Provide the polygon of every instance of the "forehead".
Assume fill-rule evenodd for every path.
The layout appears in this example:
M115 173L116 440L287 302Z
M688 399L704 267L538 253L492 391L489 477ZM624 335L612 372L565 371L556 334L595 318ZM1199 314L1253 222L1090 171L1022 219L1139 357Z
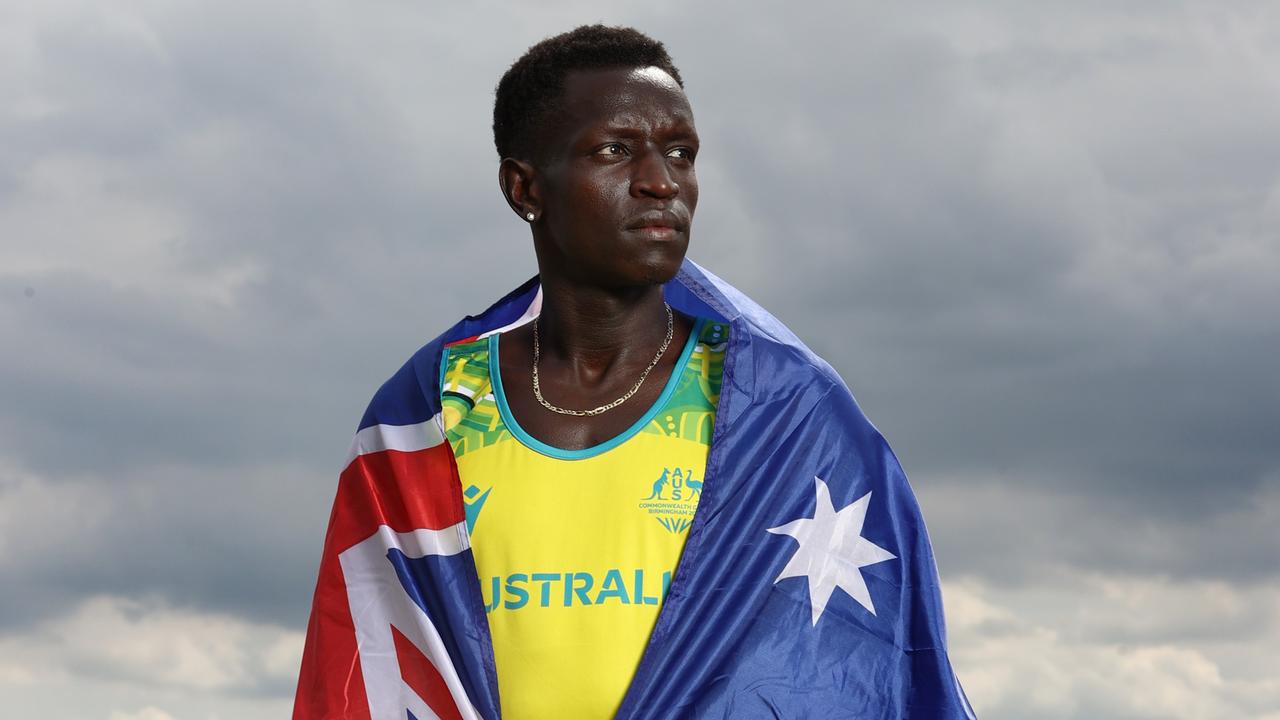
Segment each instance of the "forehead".
M693 113L684 92L669 74L656 67L583 70L570 72L565 79L558 125L563 137L571 139L593 127L617 124L629 126L641 125L653 130L664 129L693 129Z

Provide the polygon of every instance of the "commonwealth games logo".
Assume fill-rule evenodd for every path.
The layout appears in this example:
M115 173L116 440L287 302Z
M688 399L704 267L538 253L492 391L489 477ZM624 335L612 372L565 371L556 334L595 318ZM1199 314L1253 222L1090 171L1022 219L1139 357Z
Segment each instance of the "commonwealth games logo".
M702 481L695 479L691 468L683 469L678 467L663 469L660 475L652 482L651 491L648 497L642 499L638 507L653 516L664 528L673 533L680 533L686 531L691 523L702 488Z

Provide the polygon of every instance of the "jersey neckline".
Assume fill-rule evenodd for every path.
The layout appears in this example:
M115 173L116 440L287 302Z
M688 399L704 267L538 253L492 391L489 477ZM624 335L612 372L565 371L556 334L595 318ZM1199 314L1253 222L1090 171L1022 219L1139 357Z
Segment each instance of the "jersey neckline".
M627 429L610 439L590 447L574 450L559 448L543 442L531 436L517 421L507 402L501 378L499 347L500 332L489 336L488 345L493 392L501 418L514 438L530 449L553 458L568 460L582 460L602 454L622 444L641 431L658 413L664 407L676 390L680 377L686 370L689 359L702 334L705 318L698 317L695 322L683 349L660 395L648 410Z

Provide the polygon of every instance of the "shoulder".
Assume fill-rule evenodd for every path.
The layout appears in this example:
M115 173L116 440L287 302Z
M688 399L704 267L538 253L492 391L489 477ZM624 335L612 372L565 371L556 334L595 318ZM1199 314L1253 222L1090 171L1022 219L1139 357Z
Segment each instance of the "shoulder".
M359 429L377 425L412 425L430 420L439 410L438 387L441 356L445 346L446 333L423 345L384 382L374 394L360 423Z
M789 386L799 384L815 387L829 394L849 394L849 390L843 379L830 364L797 339L793 340L766 334L758 334L752 337L753 348L752 359L757 371L757 396L764 397L780 392L786 392Z
M739 312L732 322L732 333L737 336L731 346L740 353L744 362L750 363L753 396L760 401L781 395L790 395L798 386L818 390L825 394L851 396L848 386L831 364L817 354L786 325L774 315L740 292L735 300L735 309Z
M447 345L476 339L488 332L517 323L531 311L537 299L538 286L535 277L524 283L497 301L482 313L466 317L420 348L377 390L361 421L359 430L374 425L409 425L421 423L431 419L440 411L439 398L440 373L443 350Z
M875 432L863 414L847 384L834 368L805 344L788 326L746 294L692 261L687 261L677 279L680 291L676 297L701 305L727 320L731 328L727 352L734 357L726 361L726 382L737 395L736 402L741 411L770 412L783 408L817 418L839 415L845 428L856 428L857 433Z

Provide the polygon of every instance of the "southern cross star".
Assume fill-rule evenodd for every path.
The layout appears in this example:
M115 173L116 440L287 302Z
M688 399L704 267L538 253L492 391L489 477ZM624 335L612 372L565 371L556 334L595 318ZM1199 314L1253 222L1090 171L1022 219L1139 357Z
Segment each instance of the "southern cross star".
M816 505L814 518L800 518L781 526L767 529L769 533L789 535L799 542L799 546L774 583L792 577L807 576L810 595L813 627L817 624L835 588L839 587L874 615L875 609L860 568L897 557L863 537L861 533L871 496L870 492L837 512L834 508L828 488L823 479L816 477Z

